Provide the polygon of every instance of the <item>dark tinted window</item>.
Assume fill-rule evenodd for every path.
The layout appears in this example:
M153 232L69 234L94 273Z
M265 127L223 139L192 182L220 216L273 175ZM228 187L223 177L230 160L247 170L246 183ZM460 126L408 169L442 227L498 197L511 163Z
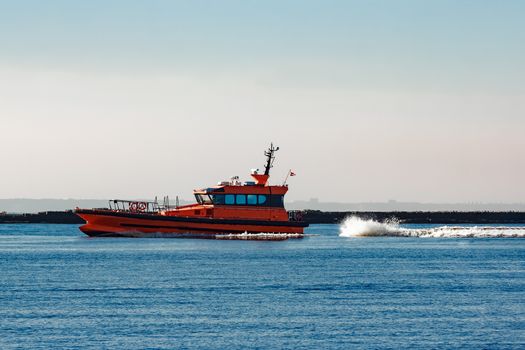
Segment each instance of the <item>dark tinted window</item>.
M267 201L267 196L265 195L258 195L258 204L260 205L264 205Z
M214 204L219 205L255 205L271 207L283 207L284 205L283 201L284 197L281 195L262 195L248 194L250 195L240 194L235 195L233 194L212 194L211 197Z
M212 195L213 204L218 205L224 205L225 203L225 195L221 194L216 194Z
M247 195L247 204L250 205L257 205L257 195L255 195L251 194Z
M274 207L283 207L284 205L283 200L283 196L281 195L272 195L270 196L271 200L271 204L270 205Z
M246 195L242 194L237 194L236 197L236 204L241 205L245 205L246 203Z
M235 195L230 194L226 194L228 195L225 195L225 204L228 205L233 205L235 202Z

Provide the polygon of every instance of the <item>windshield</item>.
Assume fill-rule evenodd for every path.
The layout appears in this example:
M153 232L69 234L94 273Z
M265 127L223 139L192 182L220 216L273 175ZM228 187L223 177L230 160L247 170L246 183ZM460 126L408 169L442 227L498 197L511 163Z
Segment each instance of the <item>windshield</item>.
M201 204L212 204L212 201L208 194L195 194L195 197L198 203Z

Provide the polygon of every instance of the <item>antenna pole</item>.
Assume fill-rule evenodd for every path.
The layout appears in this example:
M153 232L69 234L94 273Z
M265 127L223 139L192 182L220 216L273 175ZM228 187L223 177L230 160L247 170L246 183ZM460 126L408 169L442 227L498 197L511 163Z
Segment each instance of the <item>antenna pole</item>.
M271 143L270 147L266 152L265 150L264 154L267 158L266 164L265 167L265 175L269 175L270 171L270 170L273 166L273 164L275 157L275 152L279 150L279 147L275 147L274 148L273 143Z

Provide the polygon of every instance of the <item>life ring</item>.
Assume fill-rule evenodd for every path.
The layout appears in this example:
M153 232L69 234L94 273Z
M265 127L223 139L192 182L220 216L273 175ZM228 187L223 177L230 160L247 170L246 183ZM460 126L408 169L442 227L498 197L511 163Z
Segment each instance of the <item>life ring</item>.
M145 202L141 202L137 204L137 210L141 212L145 211L147 207L147 204Z
M131 202L129 205L129 210L133 212L137 211L138 207L138 202Z

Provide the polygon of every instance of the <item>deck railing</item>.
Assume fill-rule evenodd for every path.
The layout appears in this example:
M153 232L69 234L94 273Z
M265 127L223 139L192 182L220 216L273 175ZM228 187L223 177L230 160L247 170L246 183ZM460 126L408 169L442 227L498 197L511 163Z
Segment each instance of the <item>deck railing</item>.
M292 211L288 211L288 215L289 221L300 222L304 221L303 220L303 211L299 210L290 210Z
M162 205L155 201L142 201L124 200L120 200L117 199L113 200L109 200L109 210L142 213L157 213L165 209Z

